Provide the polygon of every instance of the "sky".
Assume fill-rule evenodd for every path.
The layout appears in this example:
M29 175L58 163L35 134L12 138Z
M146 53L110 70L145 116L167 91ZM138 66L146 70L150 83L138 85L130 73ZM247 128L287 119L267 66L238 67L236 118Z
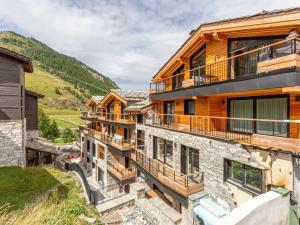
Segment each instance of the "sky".
M1 0L0 11L0 30L11 30L24 35L36 38L59 52L72 56L92 67L113 80L122 88L142 90L148 90L151 78L172 55L189 36L190 31L198 27L201 23L256 13L261 11L287 8L300 6L300 0L175 0L117 0L113 1L107 0Z

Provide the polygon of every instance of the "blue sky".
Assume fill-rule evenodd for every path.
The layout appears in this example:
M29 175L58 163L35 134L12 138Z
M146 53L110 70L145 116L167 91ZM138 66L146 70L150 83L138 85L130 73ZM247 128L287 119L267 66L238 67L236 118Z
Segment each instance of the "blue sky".
M122 88L137 89L141 90L148 89L151 78L178 48L188 36L190 31L202 23L233 17L255 13L265 10L279 9L300 6L299 0L188 0L131 0L125 1L93 0L1 0L0 11L0 30L12 30L27 36L31 36L45 43L59 52L73 56L114 80Z

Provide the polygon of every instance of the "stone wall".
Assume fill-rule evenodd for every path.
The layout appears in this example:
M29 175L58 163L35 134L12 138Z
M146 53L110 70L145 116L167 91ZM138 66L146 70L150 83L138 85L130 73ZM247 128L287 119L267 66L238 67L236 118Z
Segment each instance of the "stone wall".
M23 122L20 120L16 121L0 121L0 166L24 166L25 164L25 149L23 131Z
M224 166L224 158L233 160L250 165L257 168L263 169L267 169L267 165L265 166L254 158L249 150L246 149L239 144L222 141L190 134L149 126L145 126L145 148L146 153L149 157L153 157L153 136L155 136L173 141L173 159L174 163L173 167L178 170L180 170L180 150L182 144L199 150L200 156L199 167L201 172L204 172L204 180L205 190L214 198L222 202L226 203L227 207L234 208L239 204L239 199L224 180L223 170ZM249 194L248 199L252 198L252 194Z

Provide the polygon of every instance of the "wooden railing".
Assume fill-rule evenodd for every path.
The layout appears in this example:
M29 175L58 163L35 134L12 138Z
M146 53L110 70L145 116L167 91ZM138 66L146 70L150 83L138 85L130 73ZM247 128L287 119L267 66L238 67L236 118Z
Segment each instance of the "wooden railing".
M116 162L112 162L108 160L107 162L108 170L115 175L118 179L122 181L130 179L135 177L136 175L135 171L131 168L124 168L123 166Z
M135 115L127 114L116 114L112 113L94 112L83 112L82 111L81 116L83 119L96 119L101 120L114 122L128 124L135 124L136 122L136 117Z
M203 182L204 177L202 172L198 172L191 174L187 175L179 172L167 165L160 162L159 161L146 156L141 150L136 149L135 152L131 154L131 159L137 163L157 179L162 183L180 194L186 196L197 192L203 190Z
M249 77L255 75L259 76L261 74L267 72L260 68L260 64L270 60L294 54L299 54L300 46L300 39L294 38L281 41L255 49L220 61L208 64L189 70L189 79L182 80L184 73L178 74L161 79L155 82L150 82L150 93L157 93L170 91L182 88L207 85L232 80L243 77ZM288 67L291 66L287 64Z
M283 142L279 147L286 149L284 150L296 149L300 149L300 120L275 120L259 119L237 118L223 117L201 116L180 115L160 114L154 114L146 120L146 124L154 126L166 128L182 132L191 133L204 136L247 144L252 144L257 143L258 138L262 139L263 138L270 140L270 137L273 137L273 141ZM269 142L263 142L259 145L263 146L266 145L266 147L275 147L275 143L271 146ZM290 143L293 142L293 148L288 147L288 143Z
M82 132L100 141L110 145L116 147L121 150L131 150L134 146L134 140L130 139L131 140L119 140L114 138L99 131L84 126L80 126L79 128L81 132Z

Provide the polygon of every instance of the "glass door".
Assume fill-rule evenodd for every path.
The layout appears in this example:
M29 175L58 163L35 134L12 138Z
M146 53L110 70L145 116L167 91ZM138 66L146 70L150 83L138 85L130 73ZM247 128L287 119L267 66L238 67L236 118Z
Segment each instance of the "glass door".
M174 116L173 116L175 112L175 110L174 101L166 101L168 102L164 102L164 124L170 125L174 123Z

